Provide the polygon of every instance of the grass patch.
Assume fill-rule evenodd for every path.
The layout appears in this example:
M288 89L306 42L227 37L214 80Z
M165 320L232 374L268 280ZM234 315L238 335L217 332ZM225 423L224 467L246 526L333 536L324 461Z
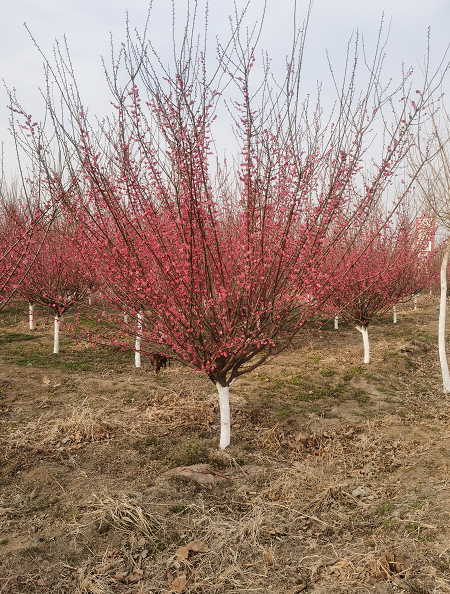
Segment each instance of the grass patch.
M169 508L169 512L172 514L180 515L184 514L188 510L188 506L184 505L176 505Z
M381 515L385 515L392 512L393 508L393 506L391 502L390 501L386 501L381 504L375 511L376 514Z
M291 414L291 408L287 405L283 405L277 412L277 417L281 420L283 420Z
M165 458L168 464L171 468L194 465L194 464L209 463L211 460L208 449L205 444L197 440L178 444Z
M28 341L33 340L41 337L37 335L22 334L16 333L6 333L0 337L0 344L6 344L16 342Z
M339 398L346 392L346 388L345 384L339 384L333 387L331 384L327 383L323 385L317 385L312 383L302 382L299 381L299 385L301 385L302 391L294 397L301 401L310 401L328 397Z
M343 377L344 381L349 381L355 377L359 375L362 376L364 375L364 370L360 367L357 367L350 369L345 373Z
M361 404L365 404L370 401L370 396L361 389L355 389L351 394L352 399L353 399L360 403Z
M395 528L396 524L397 523L393 520L384 520L383 522L383 526L386 530L390 531Z

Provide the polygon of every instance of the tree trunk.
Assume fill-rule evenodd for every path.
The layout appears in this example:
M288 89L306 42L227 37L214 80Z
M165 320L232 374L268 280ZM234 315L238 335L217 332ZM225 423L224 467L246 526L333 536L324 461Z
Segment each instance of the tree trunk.
M34 330L34 307L35 307L34 303L29 303L29 328L30 330Z
M127 325L128 321L128 316L125 312L124 315L124 323L126 323Z
M440 275L441 286L441 290L439 314L439 326L438 335L439 353L444 393L450 393L450 377L446 353L445 342L446 318L447 288L447 269L450 252L450 239L449 239L442 259Z
M59 336L60 324L60 320L59 316L55 316L54 321L54 348L53 353L58 355L59 351Z
M335 315L334 320L334 329L337 330L338 330L339 326L339 319L338 315Z
M368 331L367 327L360 326L356 326L356 329L362 334L364 347L364 363L367 364L370 362L370 355L369 340Z
M135 345L135 367L140 369L141 365L141 354L140 352L141 348L142 326L143 312L139 311L137 318L138 322L137 323L137 331Z
M418 310L417 309L417 298L418 300L417 296L415 296L414 301L414 311Z
M397 323L397 317L396 306L393 306L393 322L394 324Z
M229 391L229 386L222 386L218 383L215 384L217 388L219 396L220 418L220 441L219 446L222 450L229 446L230 442L230 414Z

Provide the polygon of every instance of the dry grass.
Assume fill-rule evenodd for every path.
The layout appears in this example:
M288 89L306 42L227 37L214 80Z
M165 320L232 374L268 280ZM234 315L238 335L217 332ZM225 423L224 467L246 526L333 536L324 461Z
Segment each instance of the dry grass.
M174 366L156 376L132 369L121 375L102 358L99 372L48 370L52 385L60 385L55 399L34 367L21 367L17 379L0 371L5 398L2 403L3 470L1 513L4 529L3 562L0 566L0 594L24 594L44 590L37 582L43 575L46 589L57 594L127 594L168 592L170 583L186 581L185 592L224 594L247 592L341 594L450 593L450 529L448 495L450 487L450 406L438 391L439 377L432 336L435 331L435 307L424 313L403 312L397 328L384 324L372 329L373 365L364 368L359 361L361 346L357 331L344 327L274 360L232 388L232 447L225 452L216 452L217 398L204 378ZM174 460L187 460L191 453L208 456L208 463L231 470L247 464L264 466L264 474L210 488L165 475ZM206 552L190 552L187 560L176 555L178 549L192 540L207 544ZM68 361L74 365L83 352L75 346ZM33 350L32 341L22 341L17 348Z

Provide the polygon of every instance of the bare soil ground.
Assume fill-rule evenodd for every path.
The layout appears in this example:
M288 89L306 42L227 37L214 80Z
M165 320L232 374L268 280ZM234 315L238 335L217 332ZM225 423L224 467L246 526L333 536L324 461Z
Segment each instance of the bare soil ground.
M106 594L271 592L276 593L450 593L450 405L441 392L437 350L437 303L423 300L418 309L400 311L397 325L388 320L370 329L373 363L363 366L361 336L348 325L336 331L330 328L232 385L232 445L225 453L218 450L218 411L214 387L206 377L175 364L155 375L149 364L133 369L133 353L107 350L62 339L60 355L51 355L51 324L41 317L34 332L28 331L23 305L0 312L0 593ZM201 464L192 475L203 483L171 473L171 468Z

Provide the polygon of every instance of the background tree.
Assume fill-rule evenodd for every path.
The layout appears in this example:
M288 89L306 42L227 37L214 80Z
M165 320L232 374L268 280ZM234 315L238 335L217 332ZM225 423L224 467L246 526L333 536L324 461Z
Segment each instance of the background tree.
M433 263L433 254L424 255L417 244L414 222L406 216L399 216L388 224L378 211L367 223L365 228L356 234L349 229L334 248L330 258L325 264L326 269L335 271L330 277L332 284L338 288L331 295L326 307L333 313L338 312L349 324L355 324L357 330L362 333L364 348L364 363L370 363L370 353L368 327L374 320L379 320L389 315L396 304L409 300L418 292L428 285L434 272Z
M450 116L440 97L441 107L439 113L433 114L429 121L428 136L417 136L417 151L410 156L414 161L420 160L425 153L430 151L430 145L437 154L436 160L428 162L417 179L418 187L421 193L421 200L428 212L435 217L441 232L444 231L446 236L444 247L441 251L440 284L440 300L438 337L439 355L444 393L450 393L450 375L446 351L445 337L446 327L447 292L447 274L450 251L450 241L448 237L450 230L450 156L449 151L450 129Z
M18 183L7 184L3 177L0 180L0 309L6 305L29 272L34 257L39 251L42 242L52 222L52 213L50 208L39 206L39 201L32 198L27 200L20 194Z
M54 354L59 353L59 343L60 321L63 314L81 302L87 299L93 288L89 267L84 259L76 233L71 221L63 220L60 215L54 222L52 227L44 237L34 244L38 250L34 254L33 245L29 251L29 256L32 260L28 273L22 280L17 290L19 295L28 300L30 304L38 304L49 308L53 311L54 319Z

